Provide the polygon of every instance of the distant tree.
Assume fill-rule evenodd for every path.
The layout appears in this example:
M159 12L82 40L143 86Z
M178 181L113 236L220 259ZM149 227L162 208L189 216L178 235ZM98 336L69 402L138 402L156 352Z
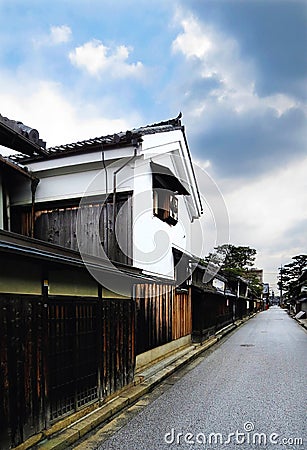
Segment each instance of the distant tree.
M256 275L251 269L254 267L254 262L257 254L256 250L247 246L237 246L230 244L224 244L215 248L215 251L209 254L205 259L205 263L211 265L218 266L225 277L230 279L239 276L240 276L246 279L250 282L250 288L256 296L260 296L262 292L262 285Z
M300 287L298 283L298 278L302 275L303 271L307 269L307 255L301 254L296 256L292 257L292 262L285 265L279 269L278 286L280 290L282 288L285 297L289 300L295 300L299 296L300 292Z
M215 252L211 253L206 257L205 262L212 262L219 265L223 272L230 272L238 275L242 275L246 273L249 269L253 267L256 255L256 250L252 248L245 246L235 246L231 244L224 244L215 248Z

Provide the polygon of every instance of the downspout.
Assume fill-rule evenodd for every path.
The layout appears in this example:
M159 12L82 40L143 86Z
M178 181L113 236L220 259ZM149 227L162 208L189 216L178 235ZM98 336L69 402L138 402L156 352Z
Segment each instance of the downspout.
M11 231L11 212L10 197L8 192L6 192L6 208L7 226L7 230L10 231Z
M35 215L35 196L37 187L40 181L38 178L33 178L31 181L31 191L32 195L31 204L31 224L30 237L34 238L34 233Z
M118 173L131 162L136 158L137 154L137 145L134 149L134 155L128 159L125 163L114 172L113 177L113 225L112 223L113 231L113 235L115 238L115 227L116 207L116 191L117 183L116 178Z
M3 192L3 188L1 174L0 175L0 230L4 229L4 203Z
M109 227L109 221L108 202L108 175L106 166L105 161L105 155L103 150L102 153L102 160L103 166L105 173L105 191L106 198L105 202L106 212L106 228L105 233L106 239L105 243L106 245L104 250L107 256L108 256L109 252L109 231L108 233Z

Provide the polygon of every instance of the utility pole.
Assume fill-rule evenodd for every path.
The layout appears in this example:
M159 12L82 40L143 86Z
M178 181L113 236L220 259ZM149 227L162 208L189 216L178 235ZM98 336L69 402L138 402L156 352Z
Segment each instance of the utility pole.
M283 280L282 275L283 277L282 271L283 267L281 264L280 271L280 285L279 283L280 291L280 307L283 303L282 290L283 283Z

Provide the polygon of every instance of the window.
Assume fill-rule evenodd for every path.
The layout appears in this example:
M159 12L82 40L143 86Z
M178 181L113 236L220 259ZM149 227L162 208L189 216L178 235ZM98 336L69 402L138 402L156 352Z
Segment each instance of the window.
M151 162L151 166L153 177L153 212L159 219L168 223L171 225L176 225L178 221L178 195L189 195L189 193L183 185L173 173L171 170L164 166Z
M158 217L159 219L168 223L175 226L178 221L178 200L174 193L168 190L157 188L153 190L153 209L154 215Z

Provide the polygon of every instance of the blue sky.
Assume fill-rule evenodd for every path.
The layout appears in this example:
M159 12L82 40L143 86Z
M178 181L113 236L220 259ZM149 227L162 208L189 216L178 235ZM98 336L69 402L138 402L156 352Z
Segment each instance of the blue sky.
M306 253L307 222L306 185L307 158L306 149L307 2L294 0L252 1L166 0L84 1L76 0L32 1L0 0L0 113L37 128L48 146L66 143L123 130L174 117L181 111L193 159L213 178L225 198L230 218L230 241L237 245L250 245L258 250L258 266L264 267L268 279L281 263L287 263L295 254Z

